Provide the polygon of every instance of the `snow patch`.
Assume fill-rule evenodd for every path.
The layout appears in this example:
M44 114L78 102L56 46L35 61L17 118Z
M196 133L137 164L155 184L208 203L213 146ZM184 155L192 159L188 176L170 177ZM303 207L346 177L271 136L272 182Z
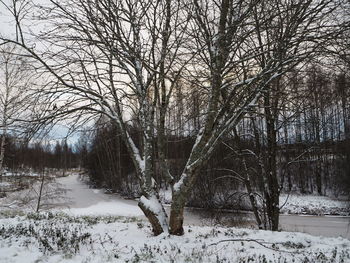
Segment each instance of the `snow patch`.
M349 201L335 200L330 198L326 196L306 195L294 195L296 194L290 195L284 194L280 196L280 201L281 213L288 214L300 214L323 215L350 215L350 208Z
M161 212L162 211L162 207L160 203L159 202L156 197L153 197L153 196L148 199L144 196L141 196L140 201L145 207L157 214Z
M98 203L88 207L82 208L77 208L65 209L62 211L72 215L81 216L86 215L90 216L97 215L103 215L126 216L143 216L143 212L141 210L138 206L126 204L121 202L100 202Z

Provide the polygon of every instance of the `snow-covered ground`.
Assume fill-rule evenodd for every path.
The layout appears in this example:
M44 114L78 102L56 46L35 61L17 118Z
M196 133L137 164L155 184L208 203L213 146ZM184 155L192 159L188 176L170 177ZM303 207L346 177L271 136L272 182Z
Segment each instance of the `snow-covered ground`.
M298 214L321 215L350 215L350 206L349 201L331 199L330 197L313 195L289 195L283 194L280 198L280 202L281 212L285 214Z
M250 262L269 262L273 263L290 262L350 262L350 241L342 238L321 238L299 233L261 231L244 229L213 227L186 226L184 237L170 236L163 234L154 238L147 223L134 218L129 218L109 216L102 217L90 216L81 217L71 216L61 213L55 214L24 214L19 216L8 212L1 212L0 217L0 262L6 263L17 262L112 262Z
M192 210L187 210L185 216L185 226L186 234L182 237L171 237L164 235L153 237L149 226L135 200L125 200L115 194L105 194L102 189L92 189L80 180L78 174L57 179L60 186L65 186L65 202L59 201L51 213L31 214L29 209L15 205L8 211L9 207L0 209L0 262L131 262L277 262L350 262L350 240L339 237L341 232L347 237L349 233L348 218L309 217L292 215L281 215L282 230L309 232L316 236L300 233L260 231L256 230L209 226L203 222L203 215ZM321 234L325 236L335 236L338 238L329 238L317 236ZM229 239L235 240L214 244ZM8 201L8 197L0 201ZM17 196L25 193L17 193Z
M41 176L41 174L37 173L30 169L24 170L20 170L15 172L10 170L6 168L5 169L3 172L2 176L5 177L21 176L32 177L37 177Z
M139 209L135 200L126 200L115 194L105 194L103 189L92 189L86 184L82 182L77 174L73 176L58 178L59 183L67 188L66 198L71 201L68 204L69 208L64 208L63 211L71 215L102 215L127 216L134 216L140 219L146 219L140 209ZM334 217L321 217L317 216L307 217L295 215L280 215L281 229L291 231L303 232L320 236L336 237L340 236L350 238L350 231L349 226L350 218ZM208 213L200 209L186 209L184 225L209 226L224 222L233 225L248 226L255 223L251 221L247 224L246 219L231 213L218 215L217 213ZM165 192L168 199L171 198L171 192ZM296 200L300 200L304 196L299 196ZM289 198L288 200L296 201ZM320 203L322 199L318 199ZM327 200L327 197L322 198Z
M142 212L137 205L137 201L133 200L126 200L115 194L106 194L103 189L92 189L85 183L81 180L77 173L67 177L61 177L56 179L56 187L64 188L60 196L52 198L48 200L44 197L42 210L50 208L51 210L62 211L71 215L103 215L126 216L134 216L139 218L145 220ZM282 230L302 232L320 236L335 237L342 236L350 239L350 230L349 226L350 218L346 217L324 217L314 216L286 215L280 215L280 226ZM200 209L191 209L189 208L185 210L185 225L208 226L219 224L234 226L248 227L252 227L255 225L252 213L238 215L237 213L208 211ZM37 200L38 185L34 185L32 190L29 189L11 193L7 198L0 198L0 209L3 208L19 209L27 211L35 211ZM290 198L287 200L294 200Z
M79 214L89 213L85 208L92 206L98 206L102 212L106 211L105 206L110 207L109 211L115 215L120 215L119 211L128 211L130 216L138 216L143 214L136 206L135 210L135 201L131 200L125 200L113 194L105 194L103 189L92 189L86 184L80 180L78 173L74 173L70 176L57 178L56 180L59 186L64 187L66 191L64 194L65 203L57 202L57 206L64 206L75 209L74 213ZM346 216L350 215L350 205L349 201L340 200L336 200L326 196L288 194L282 194L280 197L281 214L326 215L339 215ZM11 203L11 199L18 199L19 196L28 196L28 189L14 193L10 193L7 200L0 200L0 206L5 202ZM171 189L160 191L161 200L165 203L171 203ZM3 187L11 185L7 182L0 183ZM125 212L121 213L125 216Z
M345 200L338 200L325 196L311 195L289 194L281 194L279 202L281 209L281 214L293 214L324 215L333 215L350 216L350 202ZM161 190L160 197L164 203L171 203L171 189ZM249 206L249 200L247 199L242 200Z

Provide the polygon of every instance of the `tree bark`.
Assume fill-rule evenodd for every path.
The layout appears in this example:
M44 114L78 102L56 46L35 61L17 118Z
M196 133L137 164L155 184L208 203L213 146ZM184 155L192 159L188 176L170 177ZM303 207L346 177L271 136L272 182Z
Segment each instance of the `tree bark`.
M269 89L264 96L264 105L265 117L267 133L267 165L266 174L268 183L268 187L265 191L266 200L268 217L269 217L270 225L272 231L277 231L279 222L279 185L277 175L277 165L276 160L277 144L277 140L276 135L277 133L275 125L277 112L278 111L277 107L278 95L276 94L272 94ZM276 86L280 84L277 82Z
M184 220L184 214L183 216L185 204L187 198L185 193L180 191L174 191L173 189L173 198L171 206L170 221L169 226L170 224L170 233L174 235L178 235L180 236L184 234L183 224Z
M167 220L167 215L163 206L160 201L158 196L154 193L153 193L147 197L144 195L142 195L138 203L138 205L145 215L149 221L152 227L153 234L156 236L164 232L164 233L168 233L169 231Z
M197 169L192 169L187 167L186 166L181 176L186 175L183 180L174 185L172 189L172 201L170 215L170 221L169 226L170 230L170 234L177 235L183 235L184 233L183 225L184 219L184 210L186 203L188 199L188 196L198 175L199 168L201 165L197 163Z

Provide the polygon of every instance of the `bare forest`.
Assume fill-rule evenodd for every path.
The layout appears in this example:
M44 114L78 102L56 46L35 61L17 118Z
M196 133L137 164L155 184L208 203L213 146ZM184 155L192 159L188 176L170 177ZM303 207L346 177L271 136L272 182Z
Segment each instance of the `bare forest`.
M256 228L275 231L280 230L281 195L313 195L348 200L350 188L350 3L344 0L141 0L55 0L39 1L17 0L0 0L0 11L3 17L0 27L0 174L28 171L62 171L64 177L69 169L84 171L89 179L89 184L137 201L155 236L164 234L184 236L184 211L187 206L210 210L251 211ZM49 141L50 131L63 123L68 129L68 135ZM80 135L78 140L68 144L67 139L73 133Z

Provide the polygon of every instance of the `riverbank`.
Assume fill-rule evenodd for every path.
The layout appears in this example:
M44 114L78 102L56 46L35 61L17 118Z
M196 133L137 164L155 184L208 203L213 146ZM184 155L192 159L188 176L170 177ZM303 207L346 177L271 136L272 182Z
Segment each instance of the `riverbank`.
M133 216L145 221L146 220L142 212L137 205L137 201L133 200L126 200L116 194L106 194L103 189L92 189L84 181L80 180L79 174L75 173L66 177L55 178L55 187L61 188L61 195L56 197L42 200L44 205L42 211L48 208L52 211L67 213L72 216L94 216L98 215L123 216ZM349 227L350 217L335 217L313 216L287 215L280 214L280 227L282 230L307 233L318 236L333 237L342 237L350 239L350 234ZM184 224L188 226L206 226L223 225L233 227L255 228L254 216L250 213L240 213L228 211L209 211L201 209L186 208L185 213L185 219ZM0 206L4 209L20 210L30 212L34 210L37 202L37 198L34 191L23 190L19 192L9 194L7 198L0 199Z
M280 210L281 214L298 215L315 215L319 216L326 215L350 216L350 201L342 199L337 199L326 196L300 194L294 193L290 194L281 194L279 202ZM250 210L250 204L247 196L242 193L238 196L242 196L240 200L235 202L239 204L239 209ZM160 195L163 203L170 203L172 198L170 189L166 190L161 190ZM217 203L220 203L219 199Z

